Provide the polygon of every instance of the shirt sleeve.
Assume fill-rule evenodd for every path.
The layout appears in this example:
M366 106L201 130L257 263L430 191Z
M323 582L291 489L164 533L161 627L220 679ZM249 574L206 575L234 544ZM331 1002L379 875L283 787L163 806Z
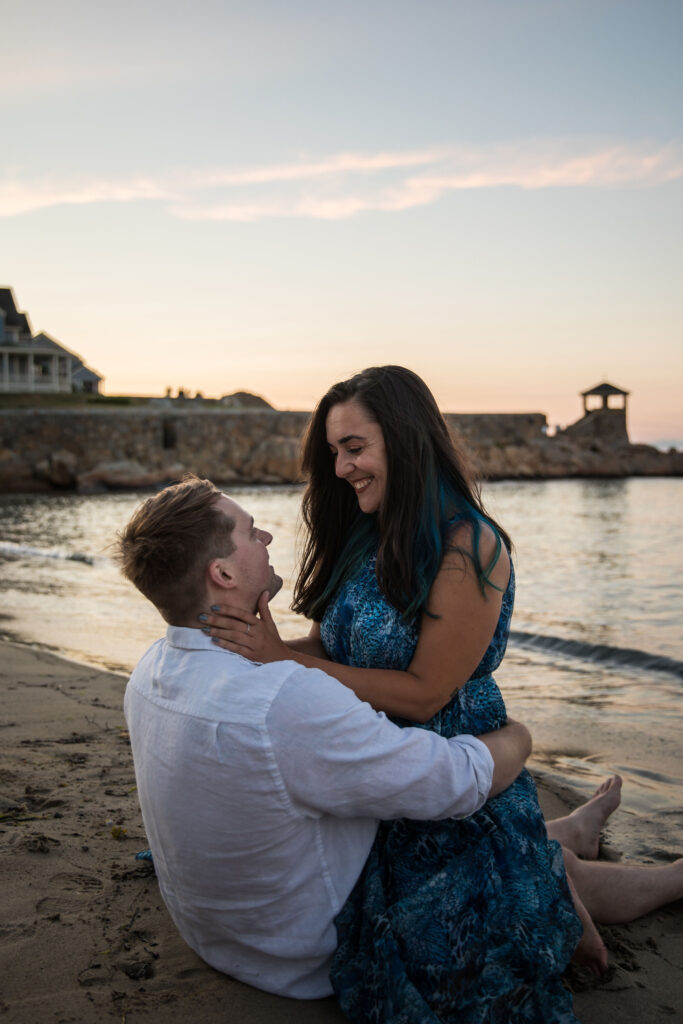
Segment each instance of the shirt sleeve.
M405 817L423 820L468 816L485 804L491 785L494 763L488 748L472 735L446 739L424 728L399 728L384 715L358 699L352 691L320 670L296 667L283 684L268 713L267 724L273 751L282 779L293 804L304 814L387 819Z

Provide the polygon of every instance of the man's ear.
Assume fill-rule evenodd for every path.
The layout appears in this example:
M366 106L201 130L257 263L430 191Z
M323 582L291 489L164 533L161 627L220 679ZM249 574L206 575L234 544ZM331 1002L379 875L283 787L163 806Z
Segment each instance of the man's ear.
M237 583L229 563L226 559L215 558L208 564L207 573L209 583L215 587L226 590L234 589L237 585Z

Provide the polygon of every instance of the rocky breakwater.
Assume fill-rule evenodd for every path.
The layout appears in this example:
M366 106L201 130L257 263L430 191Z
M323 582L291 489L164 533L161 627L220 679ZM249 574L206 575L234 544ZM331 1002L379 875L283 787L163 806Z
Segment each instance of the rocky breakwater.
M596 443L590 447L581 447L562 438L538 438L524 444L501 444L494 442L472 446L473 463L478 476L489 480L512 479L551 479L585 477L622 478L632 476L683 476L683 452L677 451L663 452L648 445L626 444L614 447Z
M647 445L629 443L624 410L600 409L588 413L575 423L551 437L546 436L546 417L542 414L496 414L476 416L447 415L446 419L454 432L460 435L471 454L476 472L482 479L548 479L586 477L621 478L631 476L683 476L683 452L672 450L664 452Z
M0 410L0 492L36 492L67 488L82 493L95 493L111 489L152 488L180 478L187 470L222 483L289 483L298 481L300 440L309 418L308 413L253 410L193 409L174 411L145 407L132 409Z

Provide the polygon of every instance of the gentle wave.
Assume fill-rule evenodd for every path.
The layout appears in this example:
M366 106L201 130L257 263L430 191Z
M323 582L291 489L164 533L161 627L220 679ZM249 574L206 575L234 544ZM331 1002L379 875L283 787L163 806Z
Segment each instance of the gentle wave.
M0 542L0 556L18 558L33 557L75 561L90 565L95 565L96 557L80 552L69 552L54 548L50 549L37 548L8 542Z
M683 679L683 662L666 656L662 656L636 649L624 648L603 644L592 644L565 638L519 631L510 631L510 640L519 646L551 652L609 665L629 667L651 671L668 673Z

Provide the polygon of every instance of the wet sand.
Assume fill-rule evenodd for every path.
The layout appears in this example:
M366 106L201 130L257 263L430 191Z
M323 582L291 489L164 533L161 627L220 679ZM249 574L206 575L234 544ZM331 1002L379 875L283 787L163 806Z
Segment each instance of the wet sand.
M345 1020L333 1000L298 1002L265 994L215 972L195 956L178 936L162 904L151 865L135 860L135 852L147 846L135 795L135 779L122 711L125 678L72 663L43 651L12 644L0 644L0 870L3 880L3 913L0 925L0 1018L18 1024L160 1021L170 1024L188 1021L290 1024L331 1024ZM568 980L575 992L575 1012L583 1024L680 1020L683 1003L683 900L630 925L600 929L610 952L610 971L599 984L573 973ZM579 802L576 794L545 776L539 779L541 801L547 818L564 814Z

